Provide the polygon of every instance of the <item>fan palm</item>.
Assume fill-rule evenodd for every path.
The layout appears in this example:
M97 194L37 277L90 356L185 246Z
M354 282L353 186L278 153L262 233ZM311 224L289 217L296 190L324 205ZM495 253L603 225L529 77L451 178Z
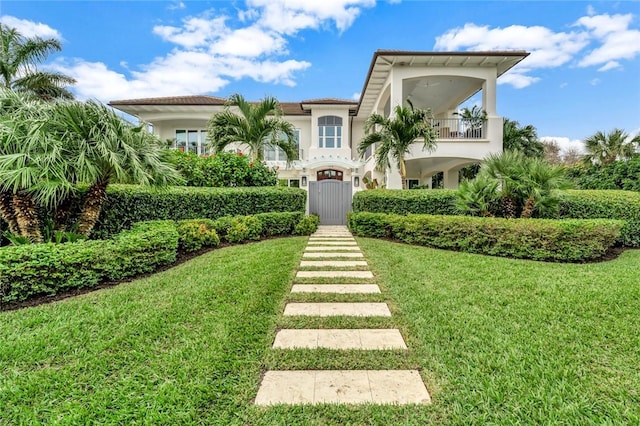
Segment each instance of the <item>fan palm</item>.
M583 158L583 162L590 164L607 165L618 159L627 159L635 155L640 147L640 134L631 139L622 129L615 129L607 134L603 132L599 131L584 140L585 148L587 153Z
M59 98L70 99L74 97L66 86L74 84L76 80L61 73L49 72L37 70L36 66L47 58L49 54L61 50L61 43L54 39L43 39L39 37L26 38L15 29L0 23L0 84L6 88L14 90L33 94L42 99L52 99Z
M74 184L82 183L88 185L77 226L77 233L88 236L96 223L106 196L107 187L111 183L132 183L144 185L166 185L180 180L178 173L171 165L163 161L163 147L160 141L140 126L135 126L123 120L107 107L96 101L59 103L54 107L52 117L48 124L47 131L56 140L64 144L67 168L64 173L67 179Z
M283 151L288 161L296 159L298 154L294 139L294 128L292 124L281 118L282 113L278 101L272 97L266 97L257 103L249 103L240 94L234 94L228 100L225 110L212 116L208 124L208 138L211 146L215 152L221 152L230 145L236 143L247 147L254 160L262 160L265 148L278 147ZM232 107L237 108L239 113L232 111Z
M34 101L27 96L5 89L0 92L0 215L7 224L11 233L25 237L34 242L41 242L40 225L36 211L38 203L48 207L53 206L71 190L71 186L64 176L64 163L62 159L63 150L61 145L50 138L43 130L47 123L50 107Z
M516 121L505 118L503 124L503 149L506 151L520 151L527 157L544 158L544 147L543 143L539 141L535 127L531 125L527 125L523 127Z
M431 124L432 116L430 110L416 109L409 100L406 107L398 105L394 109L394 114L392 118L388 118L376 113L372 114L365 123L366 136L362 139L358 147L359 154L362 158L369 147L378 144L375 153L376 168L382 172L391 166L391 158L394 159L401 175L403 188L405 187L406 173L405 156L409 153L412 144L419 139L423 142L423 149L431 151L436 147L436 136Z
M521 218L531 218L535 212L543 215L556 210L560 200L558 196L557 190L570 188L570 182L566 179L564 168L556 165L551 165L544 160L536 159L528 159L523 176L518 189L524 202L522 209Z
M524 165L528 159L521 151L504 151L503 153L489 155L483 162L480 172L479 177L486 178L497 182L501 200L503 216L507 218L515 218L520 204L518 199L519 193L518 188L524 177Z

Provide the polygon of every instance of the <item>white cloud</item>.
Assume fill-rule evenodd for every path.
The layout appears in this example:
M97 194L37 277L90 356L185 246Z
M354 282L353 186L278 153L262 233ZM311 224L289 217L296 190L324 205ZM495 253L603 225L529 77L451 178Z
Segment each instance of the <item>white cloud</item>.
M157 57L147 64L134 65L121 61L119 70L111 69L103 62L89 62L79 58L62 58L52 64L51 68L75 78L77 82L73 89L79 99L95 98L105 101L117 99L210 93L218 91L234 80L249 78L259 82L295 86L297 74L312 66L308 61L288 58L288 39L303 30L312 29L319 30L334 27L341 32L349 28L364 7L375 6L375 0L248 0L244 10L238 10L235 17L208 11L200 15L187 17L178 25L156 25L151 32L173 46L167 54ZM178 0L169 5L170 9L183 8L184 3Z
M361 92L356 92L352 95L351 99L355 100L359 100L361 96Z
M502 75L498 80L498 84L509 84L518 89L526 87L534 83L538 82L541 78L529 76L521 73L515 72L510 72Z
M623 15L619 14L613 15L604 14L602 15L589 16L580 18L574 25L584 27L588 30L591 36L602 45L592 50L584 57L579 61L578 66L585 67L595 65L606 64L598 71L605 71L616 67L607 67L607 65L618 60L625 59L629 60L635 58L640 52L640 30L628 28L633 20L633 15L629 14Z
M587 15L592 16L596 14L595 8L591 5L588 5L586 11Z
M617 69L622 67L620 63L616 61L610 61L608 62L597 70L597 71L602 72L614 69Z
M352 25L354 21L360 13L362 8L375 6L375 0L247 0L248 7L262 9L261 17L258 21L261 26L285 34L292 35L303 29L312 28L317 29L327 22L333 22L338 30L342 32Z
M186 4L182 1L175 1L167 7L167 9L172 10L181 10L186 8Z
M0 23L15 28L24 36L29 38L36 37L40 37L46 39L52 38L58 40L62 40L61 34L56 30L45 24L17 18L9 15L0 17Z
M576 139L571 139L567 137L545 136L540 138L540 141L544 142L548 142L555 141L559 146L562 153L566 153L568 150L573 149L579 151L580 153L584 153L584 144L582 140Z
M599 78L595 78L591 80L590 79L590 84L593 86L595 86L601 83L601 80Z

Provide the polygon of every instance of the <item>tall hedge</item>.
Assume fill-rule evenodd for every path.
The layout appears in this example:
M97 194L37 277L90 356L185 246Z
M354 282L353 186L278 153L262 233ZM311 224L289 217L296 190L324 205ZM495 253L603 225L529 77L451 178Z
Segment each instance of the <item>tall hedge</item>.
M105 238L130 227L133 223L151 220L215 219L225 216L235 216L274 212L305 212L306 193L303 189L283 187L220 188L192 187L172 187L162 190L156 190L146 187L127 185L110 185L108 191L108 197L92 236L100 238Z
M389 215L381 213L350 213L348 221L350 230L357 236L393 238L408 243L444 249L514 258L571 262L579 262L601 258L619 237L622 221L602 219L566 220L538 219L512 219L463 216L425 215Z
M365 212L399 214L434 214L453 215L461 213L455 208L456 190L446 190L442 189L434 190L399 190L377 189L357 192L353 198L353 212Z
M631 191L611 190L569 190L560 192L561 196L558 216L549 218L574 219L613 219L625 221L620 237L620 243L629 247L640 247L640 193ZM455 207L456 190L371 190L355 193L353 203L353 212L360 212L384 213L405 215L410 214L427 214L450 215L460 214Z
M631 247L640 247L640 193L630 191L612 190L570 190L563 192L560 204L560 218L572 218L589 219L596 218L619 219L624 220L620 238L623 245Z

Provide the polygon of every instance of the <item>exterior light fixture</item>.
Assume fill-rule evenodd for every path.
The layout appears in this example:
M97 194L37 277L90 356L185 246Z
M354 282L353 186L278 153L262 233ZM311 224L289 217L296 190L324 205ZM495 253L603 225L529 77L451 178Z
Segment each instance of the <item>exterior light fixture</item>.
M302 176L301 179L301 186L306 187L307 185L307 176Z
M354 176L354 185L355 187L359 187L360 185L360 180L359 176Z

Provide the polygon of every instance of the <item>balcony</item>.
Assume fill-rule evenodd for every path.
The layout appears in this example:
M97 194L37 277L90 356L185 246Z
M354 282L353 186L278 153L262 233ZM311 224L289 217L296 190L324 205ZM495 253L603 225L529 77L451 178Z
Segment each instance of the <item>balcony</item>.
M442 119L432 119L432 126L436 132L436 136L438 139L455 140L462 139L466 140L483 139L487 139L487 123L485 122L477 126L469 124L458 118L446 118Z

